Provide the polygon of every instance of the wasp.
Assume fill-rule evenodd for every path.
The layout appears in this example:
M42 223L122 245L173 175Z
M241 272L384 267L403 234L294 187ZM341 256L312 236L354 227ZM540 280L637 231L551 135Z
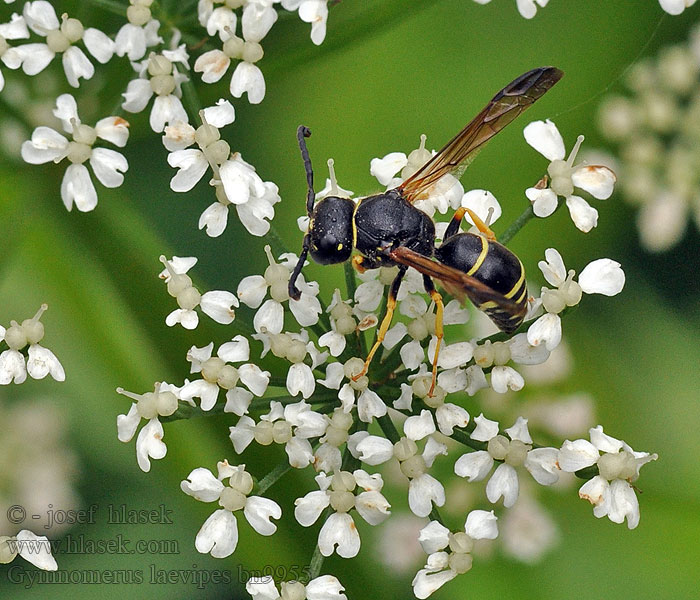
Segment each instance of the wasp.
M349 261L359 272L384 266L398 266L398 272L390 286L386 308L375 342L367 356L362 372L356 375L355 380L365 374L391 323L401 282L408 268L414 268L422 274L424 287L436 306L435 334L438 339L432 365L431 396L435 386L438 356L443 334L443 301L432 280L437 279L448 292L462 301L469 298L477 308L485 312L502 331L512 334L525 319L528 298L523 265L516 255L499 243L488 225L469 209L459 208L448 226L441 245L436 247L435 224L428 215L413 205L416 200L429 197L435 183L449 173L459 178L485 143L548 91L564 74L556 67L541 67L524 73L498 92L476 117L415 173L398 186L383 193L362 198L357 201L337 196L327 196L315 204L312 167L305 139L312 134L304 125L298 128L297 137L305 167L308 188L306 206L311 221L304 237L301 254L289 281L289 297L299 300L300 292L295 284L308 254L316 262L323 265ZM480 234L459 232L464 213L469 213Z

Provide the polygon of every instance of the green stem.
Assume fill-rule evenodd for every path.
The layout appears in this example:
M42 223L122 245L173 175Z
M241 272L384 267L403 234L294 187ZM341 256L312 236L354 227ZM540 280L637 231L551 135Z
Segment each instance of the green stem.
M399 441L401 437L396 428L393 422L389 416L386 413L384 416L376 418L386 438L390 441L395 444Z
M433 505L432 509L429 515L430 519L438 522L444 526L444 523L436 507Z
M521 215L498 237L498 241L503 245L507 245L526 223L535 216L532 205L529 205Z
M124 17L126 16L126 11L128 7L128 4L121 3L114 0L89 0L91 4L103 9L106 11L119 16Z
M262 495L285 474L291 470L292 468L288 460L286 460L279 464L262 479L258 482L257 491L257 495Z
M323 563L325 557L321 553L318 545L316 545L310 563L309 567L308 580L310 581L318 577L320 573ZM328 509L324 514L327 518Z

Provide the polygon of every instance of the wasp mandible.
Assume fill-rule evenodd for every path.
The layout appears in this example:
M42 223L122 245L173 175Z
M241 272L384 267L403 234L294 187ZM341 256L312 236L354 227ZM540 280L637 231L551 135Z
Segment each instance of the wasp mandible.
M301 125L296 133L305 167L308 189L306 206L310 221L299 259L289 281L289 296L299 300L300 293L295 284L308 254L319 264L333 264L348 261L354 249L360 253L352 256L352 264L360 272L382 266L398 266L399 270L389 289L386 312L382 320L374 343L357 378L365 374L391 323L401 282L408 268L412 267L422 274L424 287L436 306L435 334L438 339L432 365L431 396L435 387L438 355L443 335L443 302L431 279L437 278L446 290L461 300L468 298L489 316L503 332L512 333L521 325L527 312L527 292L523 265L515 254L497 242L491 229L469 209L459 208L448 226L441 246L435 246L435 225L431 218L411 203L429 196L433 185L448 172L459 178L484 144L542 96L564 75L556 67L540 67L523 74L497 93L478 115L414 174L397 187L383 193L354 200L337 196L326 196L316 204L313 186L313 172L305 139L312 134L308 128ZM464 213L468 211L480 234L458 233Z

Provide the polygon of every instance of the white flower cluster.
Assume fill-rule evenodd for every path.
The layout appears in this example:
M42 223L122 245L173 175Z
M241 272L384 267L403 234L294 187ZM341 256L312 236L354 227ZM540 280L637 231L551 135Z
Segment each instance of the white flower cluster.
M119 440L130 441L143 418L148 420L135 441L139 466L147 472L151 460L165 457L162 422L193 413L230 413L238 418L228 431L235 454L243 454L255 446L284 445L288 467L314 470L318 489L298 496L293 509L297 522L307 528L322 520L317 539L320 556L355 557L362 546L355 515L376 526L391 518L391 507L382 490L386 484L379 470L392 463L407 483L406 503L416 517L432 519L419 536L428 560L412 581L416 597L423 598L471 567L474 541L497 538L499 516L512 548L526 557L538 556L554 537L547 514L540 510L531 488L554 485L568 471L588 479L579 494L594 503L594 514L635 527L640 517L633 486L641 466L657 456L633 451L625 443L603 435L601 426L591 429L591 441L566 441L561 447L537 445L529 431L528 419L520 414L507 430L482 414L472 420L458 394L474 395L485 388L498 395L524 388L529 370L544 364L562 345L561 314L581 301L583 293L615 295L623 289L625 277L619 264L609 259L593 260L576 279L555 249L549 248L539 266L548 285L532 300L523 330L510 338L501 333L452 342L440 341L436 333L436 307L423 295L421 278L410 270L397 295L400 320L389 330L369 373L365 368L362 332L376 328L381 299L396 269L376 269L360 275L361 283L347 296L335 288L330 305L322 306L319 283L298 277L299 300L289 297L288 283L299 257L288 252L276 257L266 245L267 266L263 274L244 277L237 287L238 300L253 310L251 334L237 336L218 347L190 348L187 358L197 379L184 381L181 388L160 382L151 393L137 395L118 390L134 400L129 413L118 418ZM278 468L257 483L243 467L220 461L217 476L205 468L194 469L182 484L183 491L201 501L217 502L219 507L206 521L195 538L198 551L220 557L231 555L238 542L238 510L258 533L272 536L285 509L264 495L287 468ZM493 511L475 509L467 516L464 531L449 531L436 512L447 504L448 488L433 471L434 462L454 454L455 442L465 447L454 460L453 472L469 482L485 481L485 501L495 506ZM550 170L554 194L571 199L574 184L612 188L615 179L607 168L577 167L564 160L563 143L550 122L533 126L555 143ZM197 144L190 163L174 179L176 185L190 186L208 168L224 169L210 154L216 154L215 113L203 114L201 128L173 127L166 131L166 140ZM464 206L489 225L502 213L497 200L486 190L465 191L455 178L446 178L422 204L431 214ZM165 261L169 293L178 299L183 326L197 305L217 320L232 308L231 294L209 307L185 273L196 259ZM301 583L282 583L281 593L272 581L249 581L248 588L253 597L312 597L345 598L338 579L313 573L305 591ZM372 161L371 169L381 183L394 187L431 156L422 138L420 148L409 154L394 153ZM533 514L550 527L548 535L532 536L530 549L516 543L517 529L533 520ZM455 300L446 303L441 317L446 328L464 328L470 313ZM287 365L273 374L251 361L250 339L262 343L261 359L269 353ZM324 194L344 194L332 170ZM437 353L436 381L433 387L432 362ZM527 514L511 517L510 508ZM403 419L400 434L393 421ZM439 236L447 224L438 224Z
M189 124L197 115L189 114L182 102L182 85L191 80L190 53L181 41L181 31L163 26L153 15L153 10L164 10L151 0L131 0L126 10L126 21L114 35L83 25L80 21L65 14L59 19L52 4L44 0L24 3L22 14L13 14L9 22L0 24L0 59L5 66L32 76L46 69L56 56L60 54L67 81L74 87L95 75L95 68L82 47L101 64L126 56L136 74L123 93L122 111L139 114L150 105L149 124L154 133L165 133L163 141L169 152L168 163L179 170L170 184L174 192L188 191L211 169L210 184L214 187L216 201L203 212L198 225L214 238L226 229L229 208L234 206L242 224L255 236L265 236L269 230L275 204L280 201L277 185L262 180L253 167L223 139L219 130L234 121L234 107L224 98L215 106L199 110L200 126ZM256 63L263 57L261 42L278 18L278 10L297 11L302 20L311 24L311 39L314 44L321 44L325 37L328 14L327 0L199 0L197 8L198 25L190 35L201 37L205 29L209 36L218 36L222 49L206 49L194 60L193 71L201 74L203 83L213 83L221 79L233 59L237 63L229 89L231 96L239 98L246 93L250 103L260 103L265 96L265 80ZM69 211L75 203L79 211L91 211L97 206L97 193L85 164L89 162L98 180L106 187L114 188L122 185L128 166L126 158L118 152L94 146L98 138L124 148L127 142L129 123L120 116L103 117L93 128L80 122L76 100L68 93L57 98L54 113L72 140L46 126L36 127L29 141L22 144L22 159L33 164L70 161L61 186L61 198ZM34 35L42 37L42 43L23 43ZM0 70L0 92L6 84L4 76ZM242 38L235 35L239 21Z
M656 58L643 60L634 65L625 80L629 95L610 95L601 105L598 118L600 131L616 148L614 161L619 172L623 195L629 202L638 207L637 224L642 245L649 251L667 251L684 237L689 220L700 229L700 175L697 166L700 156L698 141L700 137L700 86L697 81L700 70L700 29L694 28L688 41L663 49Z

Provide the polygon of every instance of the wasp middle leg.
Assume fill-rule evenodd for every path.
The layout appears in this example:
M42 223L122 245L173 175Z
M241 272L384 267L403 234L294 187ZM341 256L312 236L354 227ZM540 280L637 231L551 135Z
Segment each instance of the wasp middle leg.
M435 334L437 338L437 342L432 364L432 382L428 393L428 397L432 397L436 385L437 373L437 365L440 349L444 335L443 324L443 320L444 304L441 296L436 290L430 277L423 275L424 288L435 304L436 308Z
M376 340L365 361L364 366L361 372L352 377L353 381L357 381L361 377L365 375L376 352L383 341L391 323L397 302L397 297L401 282L407 270L408 266L399 265L399 271L391 284L388 295L386 311L379 328Z

